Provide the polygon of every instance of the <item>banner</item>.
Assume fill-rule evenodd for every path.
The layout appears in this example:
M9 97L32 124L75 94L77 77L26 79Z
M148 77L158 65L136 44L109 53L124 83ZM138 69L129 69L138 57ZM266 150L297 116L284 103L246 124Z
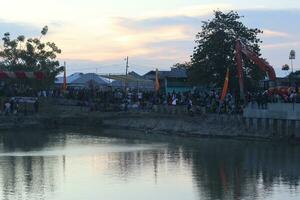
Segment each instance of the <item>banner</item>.
M46 76L47 75L43 72L28 72L20 71L14 72L4 71L0 71L0 79L7 79L11 78L12 79L34 79L41 80L45 78Z
M157 93L160 89L159 77L159 73L157 68L156 70L156 74L155 85L155 90Z
M229 68L227 68L226 79L225 77L224 85L221 97L221 99L220 99L222 103L224 101L228 90L229 80Z

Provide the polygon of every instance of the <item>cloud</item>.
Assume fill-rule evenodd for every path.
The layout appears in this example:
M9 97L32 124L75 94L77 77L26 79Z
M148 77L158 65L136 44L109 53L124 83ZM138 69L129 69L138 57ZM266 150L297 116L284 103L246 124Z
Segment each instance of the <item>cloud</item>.
M202 21L209 20L211 16L191 15L167 15L147 17L110 17L104 26L94 27L92 32L79 26L65 24L57 35L53 35L53 41L57 41L61 46L65 53L60 57L63 59L76 59L87 60L98 63L121 60L127 55L134 59L139 60L138 64L148 63L147 66L154 66L166 68L174 63L188 61L193 51L195 35L201 29ZM257 10L243 10L239 13L246 17L242 19L247 27L264 29L264 34L260 35L264 42L262 46L263 56L276 66L281 66L282 62L279 58L277 50L286 49L293 48L297 50L299 46L300 29L292 24L286 23L287 18L291 22L296 23L293 17L300 16L297 12L291 11L265 10L259 9ZM288 17L282 20L282 14ZM143 67L145 70L150 68ZM285 22L285 26L281 25ZM77 34L70 34L72 32Z
M68 16L66 20L59 17L52 17L47 21L42 19L40 24L49 24L49 34L45 39L50 41L54 41L64 52L59 58L65 60L72 60L84 66L86 65L78 60L85 60L88 66L95 66L102 63L120 61L127 55L136 60L139 66L148 65L146 66L166 67L178 62L188 61L195 45L194 41L196 33L201 30L202 21L208 21L212 16L213 10L219 9L225 12L234 8L231 4L211 4L207 5L197 5L184 7L179 7L176 9L149 10L135 15L122 14L102 15L96 9L91 9L91 15L87 15L87 11L74 15L75 11L67 10ZM300 31L298 19L300 18L300 10L294 9L282 10L259 9L245 9L237 11L245 17L241 19L248 27L261 29L265 32L260 36L264 42L262 46L264 56L267 56L268 60L276 65L281 66L281 62L278 58L278 51L282 49L287 50L290 48L299 49ZM41 27L32 24L2 21L0 19L0 30L7 30L17 35L22 34L32 36L39 35ZM140 71L143 67L137 69Z
M245 17L241 20L244 22L248 25L252 27L256 27L261 29L272 30L280 30L280 32L290 33L298 33L299 31L299 25L300 9L284 9L286 10L280 9L275 10L273 9L246 9L242 10L238 10L239 14L243 15Z
M287 38L291 36L289 33L285 32L276 31L267 29L264 29L263 32L263 37L285 37Z
M149 11L143 14L142 17L145 18L152 18L161 17L159 18L167 17L186 16L190 17L201 16L206 16L211 15L214 10L221 10L225 11L227 10L231 10L235 8L234 5L230 4L222 3L211 3L209 4L201 4L197 5L180 7L175 9L169 10L161 10Z
M156 18L136 19L120 17L112 19L105 32L95 32L88 34L89 32L85 30L79 30L79 27L73 26L64 26L64 30L70 29L78 34L66 34L63 30L51 35L50 39L56 41L59 47L61 47L64 51L61 58L78 59L97 61L103 61L123 57L127 55L132 57L151 56L159 56L163 58L163 54L169 53L169 55L164 57L176 57L175 53L170 54L171 51L174 52L172 49L168 50L165 45L168 43L175 47L177 42L182 41L193 43L194 35L196 31L193 27L201 23L201 19L194 17L177 16L172 18Z
M19 35L24 35L27 37L32 37L40 34L42 27L40 28L34 25L27 23L23 23L11 22L5 21L0 19L0 34L2 35L7 32L9 32L13 38Z
M282 43L270 44L266 44L262 45L263 48L268 49L288 49L297 47L298 49L300 46L300 41L296 42L288 42Z
M165 26L177 26L181 25L188 26L201 26L203 20L207 19L207 17L199 16L192 16L194 17L183 15L180 15L176 16L159 16L147 18L131 18L119 17L115 17L111 19L113 24L116 26L121 27L125 27L128 29L134 29L134 30L138 29L147 30Z
M270 9L266 6L276 4L276 8L287 7L278 2L263 2L249 3L233 1L222 1L230 3L210 3L206 4L195 1L167 0L161 1L157 0L147 1L132 0L128 1L111 1L93 0L79 1L69 0L59 1L47 0L37 4L35 0L22 1L16 0L2 2L2 7L15 8L15 12L11 14L11 9L3 9L0 18L0 34L9 31L13 36L21 34L32 37L40 35L40 29L45 25L49 25L49 34L43 40L55 42L63 51L59 58L67 61L72 66L70 71L89 71L94 72L96 67L100 67L99 71L112 72L124 71L123 57L129 56L131 69L141 73L156 67L166 69L175 63L189 61L189 56L193 53L195 34L201 30L202 21L210 20L214 10L220 10L225 12L231 10L236 10L245 17L241 19L248 27L264 29L264 34L260 35L263 41L262 48L262 53L274 66L282 66L286 61L290 48L300 51L300 28L298 20L300 16L300 9Z
M125 73L125 61L123 56L122 59L116 60L117 59L112 60L102 61L95 61L79 59L68 59L60 60L60 62L66 61L67 69L67 74L71 74L77 72L82 72L86 73L91 72L96 72L101 74L116 73ZM168 61L163 61L146 56L142 56L140 57L129 57L129 71L134 71L140 74L144 74L146 72L155 69L157 66L161 69L169 69L169 66L171 66L175 63Z

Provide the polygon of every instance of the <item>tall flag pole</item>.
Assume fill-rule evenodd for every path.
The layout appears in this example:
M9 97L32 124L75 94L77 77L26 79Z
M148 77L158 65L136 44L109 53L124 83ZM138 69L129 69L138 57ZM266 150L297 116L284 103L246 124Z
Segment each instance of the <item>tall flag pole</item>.
M155 86L155 91L158 92L159 92L160 88L159 77L159 73L157 67L156 69L156 73Z
M227 68L226 79L225 77L224 85L221 97L221 100L220 98L221 102L224 102L228 89L229 81L229 68Z
M66 70L66 62L64 62L64 71L63 84L63 91L66 91L67 87L67 83Z

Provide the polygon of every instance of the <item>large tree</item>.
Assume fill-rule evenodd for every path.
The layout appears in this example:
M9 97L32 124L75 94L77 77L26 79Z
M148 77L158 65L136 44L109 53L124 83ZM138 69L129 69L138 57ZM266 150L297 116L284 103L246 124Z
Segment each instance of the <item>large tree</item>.
M184 63L178 63L174 64L172 68L181 69L185 69L185 70L189 68L191 65L191 63L190 62L186 62Z
M214 11L214 19L203 22L202 29L196 36L196 43L197 45L194 49L191 61L191 66L189 69L189 74L190 80L194 83L202 84L215 87L222 87L225 77L227 66L230 70L230 89L238 89L237 70L235 59L235 43L238 38L252 50L260 56L260 49L259 44L262 41L256 36L263 31L256 28L248 28L240 21L241 17L238 13L232 11L227 13L224 13L220 11ZM248 59L244 57L244 75L246 86L249 89L257 87L258 83L266 74L262 73L257 66Z
M61 54L61 50L57 47L55 43L51 42L44 42L42 38L45 37L48 31L48 27L46 26L42 29L40 37L30 38L26 39L22 34L15 39L11 39L10 33L5 33L2 39L3 43L2 48L0 52L0 70L9 71L42 71L47 74L46 78L43 82L37 83L32 80L24 80L25 82L33 84L36 86L48 86L53 84L55 78L63 69L63 67L60 67L59 62L57 59L57 54Z

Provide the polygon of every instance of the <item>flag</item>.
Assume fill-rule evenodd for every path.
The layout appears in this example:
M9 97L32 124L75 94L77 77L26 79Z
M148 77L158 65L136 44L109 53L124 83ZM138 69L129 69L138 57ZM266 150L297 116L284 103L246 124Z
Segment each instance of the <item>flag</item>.
M155 90L157 93L160 89L159 77L159 73L157 68L156 70L156 74L155 85Z
M223 92L222 90L221 100L220 98L221 102L223 102L226 96L228 88L229 80L229 68L227 68L227 71L224 83Z
M63 89L62 87L63 91L66 91L67 87L67 83L66 70L66 66L64 66L64 71L63 84Z

